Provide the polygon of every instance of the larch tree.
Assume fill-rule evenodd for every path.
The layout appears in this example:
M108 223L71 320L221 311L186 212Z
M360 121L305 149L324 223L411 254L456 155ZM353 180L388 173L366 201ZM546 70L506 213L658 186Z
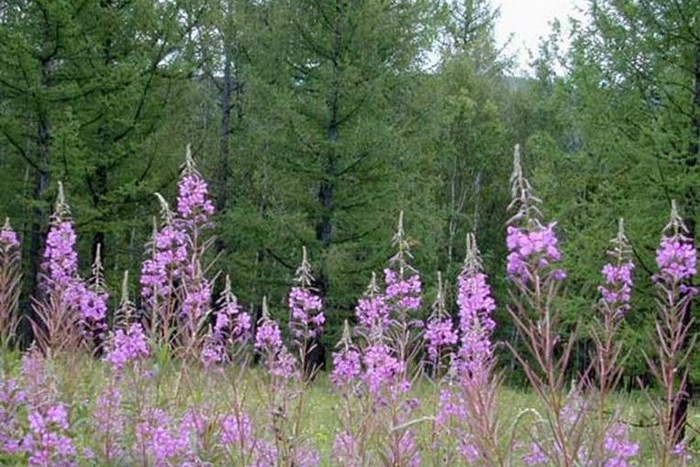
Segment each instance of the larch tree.
M406 103L414 99L424 57L434 38L436 11L434 1L353 1L339 0L307 1L277 1L279 27L285 47L281 65L286 72L282 90L287 101L276 117L283 122L287 144L284 153L278 155L278 167L297 180L295 196L312 228L300 233L299 242L307 245L318 256L317 285L328 302L330 309L349 308L358 290L362 290L372 270L382 268L389 255L389 239L400 210L406 209L409 223L416 200L431 198L428 176L420 180L414 177L426 163L425 156L411 147L406 139L413 123ZM415 220L422 215L415 211Z

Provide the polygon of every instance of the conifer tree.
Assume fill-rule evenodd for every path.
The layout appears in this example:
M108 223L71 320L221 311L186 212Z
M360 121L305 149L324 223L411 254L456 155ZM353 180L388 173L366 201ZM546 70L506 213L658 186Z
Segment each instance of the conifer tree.
M316 285L326 298L330 310L344 305L349 309L357 290L361 290L371 270L381 267L388 254L391 225L402 207L409 213L417 199L430 199L429 179L417 177L417 172L427 164L424 157L404 141L411 122L405 115L406 103L413 99L422 58L430 43L434 28L433 2L419 1L388 2L328 0L320 1L276 1L273 16L277 37L285 46L281 54L275 58L276 72L285 71L284 79L277 81L278 104L274 117L284 129L284 144L273 166L291 179L284 194L306 220L296 233L299 244L307 244L312 256L320 256ZM276 245L277 256L289 255Z

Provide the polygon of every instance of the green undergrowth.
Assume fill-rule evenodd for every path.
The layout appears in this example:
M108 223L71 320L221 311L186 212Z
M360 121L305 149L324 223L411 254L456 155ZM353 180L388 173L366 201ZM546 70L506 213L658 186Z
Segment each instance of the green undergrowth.
M152 359L143 363L139 372L127 370L116 382L124 397L124 410L135 412L141 406L160 408L175 417L179 417L191 407L204 407L208 413L228 414L236 400L242 401L242 405L253 420L260 436L271 436L267 431L270 409L265 402L264 391L267 376L261 369L251 366L242 371L240 366L206 370L197 364L186 364L179 361L167 359L159 361ZM88 421L100 391L113 381L109 367L97 359L82 355L65 355L48 360L46 368L50 388L69 409L72 435L79 450L90 445L91 428ZM331 465L331 451L338 424L337 412L341 402L325 372L320 372L315 379L303 387L302 437L318 450L322 465ZM619 414L619 418L630 427L630 439L640 444L640 451L634 462L638 465L650 465L644 460L651 458L651 441L656 429L648 398L655 397L653 391L616 392L610 399L609 412ZM505 386L500 391L498 402L500 423L504 433L512 433L516 444L529 445L528 430L544 413L536 396L532 391ZM420 377L414 381L411 396L421 402L415 414L415 424L424 464L438 463L438 459L430 459L431 432L436 394L436 382L426 377ZM20 359L17 353L5 352L0 359L2 378L18 378L20 373ZM696 438L697 428L700 424L700 410L693 405L687 421L691 440ZM689 452L696 458L699 444L694 440L689 447ZM292 401L294 405L302 395L300 390ZM503 441L505 450L510 436L505 436Z

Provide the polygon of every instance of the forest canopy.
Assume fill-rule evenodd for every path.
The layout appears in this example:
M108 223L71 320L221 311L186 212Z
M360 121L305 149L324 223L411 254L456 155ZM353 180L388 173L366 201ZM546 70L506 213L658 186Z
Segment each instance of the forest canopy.
M533 57L531 77L513 76L514 62L497 44L493 33L500 12L487 0L314 0L89 0L85 1L5 0L0 8L0 214L10 218L22 241L23 313L31 315L30 298L40 293L37 279L53 205L62 182L76 224L81 271L87 273L99 249L109 290L118 291L124 270L138 271L160 209L155 191L172 200L188 143L215 203L215 269L227 272L243 306L259 314L262 297L267 295L272 313L284 317L286 294L306 246L327 311L325 344L333 345L374 272L380 272L393 252L391 242L401 210L415 265L432 295L441 270L454 303L454 283L466 252L466 233L475 232L497 303L507 303L505 230L513 147L520 143L523 163L549 219L556 219L568 281L563 307L572 325L592 310L606 252L623 216L636 265L632 307L623 330L626 348L644 349L654 319L653 296L654 252L673 198L693 239L697 237L700 129L700 10L695 0L591 0L584 4L584 21L572 22L568 49L556 22ZM503 308L496 311L497 339L508 340L515 332ZM633 353L626 364L633 375L645 371L641 353ZM574 355L585 360L589 343L584 329Z

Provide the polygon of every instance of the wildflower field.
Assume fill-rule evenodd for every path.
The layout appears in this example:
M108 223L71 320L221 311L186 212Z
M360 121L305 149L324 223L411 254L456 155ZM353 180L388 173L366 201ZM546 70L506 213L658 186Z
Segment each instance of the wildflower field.
M434 301L426 302L420 273L412 265L412 255L401 212L393 244L395 252L381 273L372 275L326 364L318 352L328 315L305 248L288 295L286 319L276 319L264 296L258 317L239 305L228 274L217 271L212 256L211 216L215 213L205 183L188 152L180 177L174 210L160 194L161 216L136 279L126 273L112 310L99 254L87 276L78 271L75 226L66 196L60 186L43 255L41 295L32 299L30 317L19 319L20 261L17 238L8 220L0 235L0 464L43 466L76 465L397 466L442 465L670 466L698 465L696 434L700 413L690 402L688 357L695 343L689 310L694 296L697 253L674 203L656 253L656 303L655 352L644 356L653 379L647 387L621 391L622 366L626 356L617 334L630 308L634 262L622 219L607 253L609 262L602 267L598 301L586 310L586 319L593 321L591 364L578 375L569 371L576 330L564 329L559 302L566 283L555 222L543 219L539 201L524 174L516 147L507 230L509 302L495 303L474 234L467 235L466 257L458 278L438 276ZM504 308L517 331L517 340L496 342L494 310ZM505 385L506 361L518 367L527 383L524 388ZM31 343L19 342L19 326L31 329ZM129 296L130 282L138 279L138 296ZM453 304L447 284L456 284Z

